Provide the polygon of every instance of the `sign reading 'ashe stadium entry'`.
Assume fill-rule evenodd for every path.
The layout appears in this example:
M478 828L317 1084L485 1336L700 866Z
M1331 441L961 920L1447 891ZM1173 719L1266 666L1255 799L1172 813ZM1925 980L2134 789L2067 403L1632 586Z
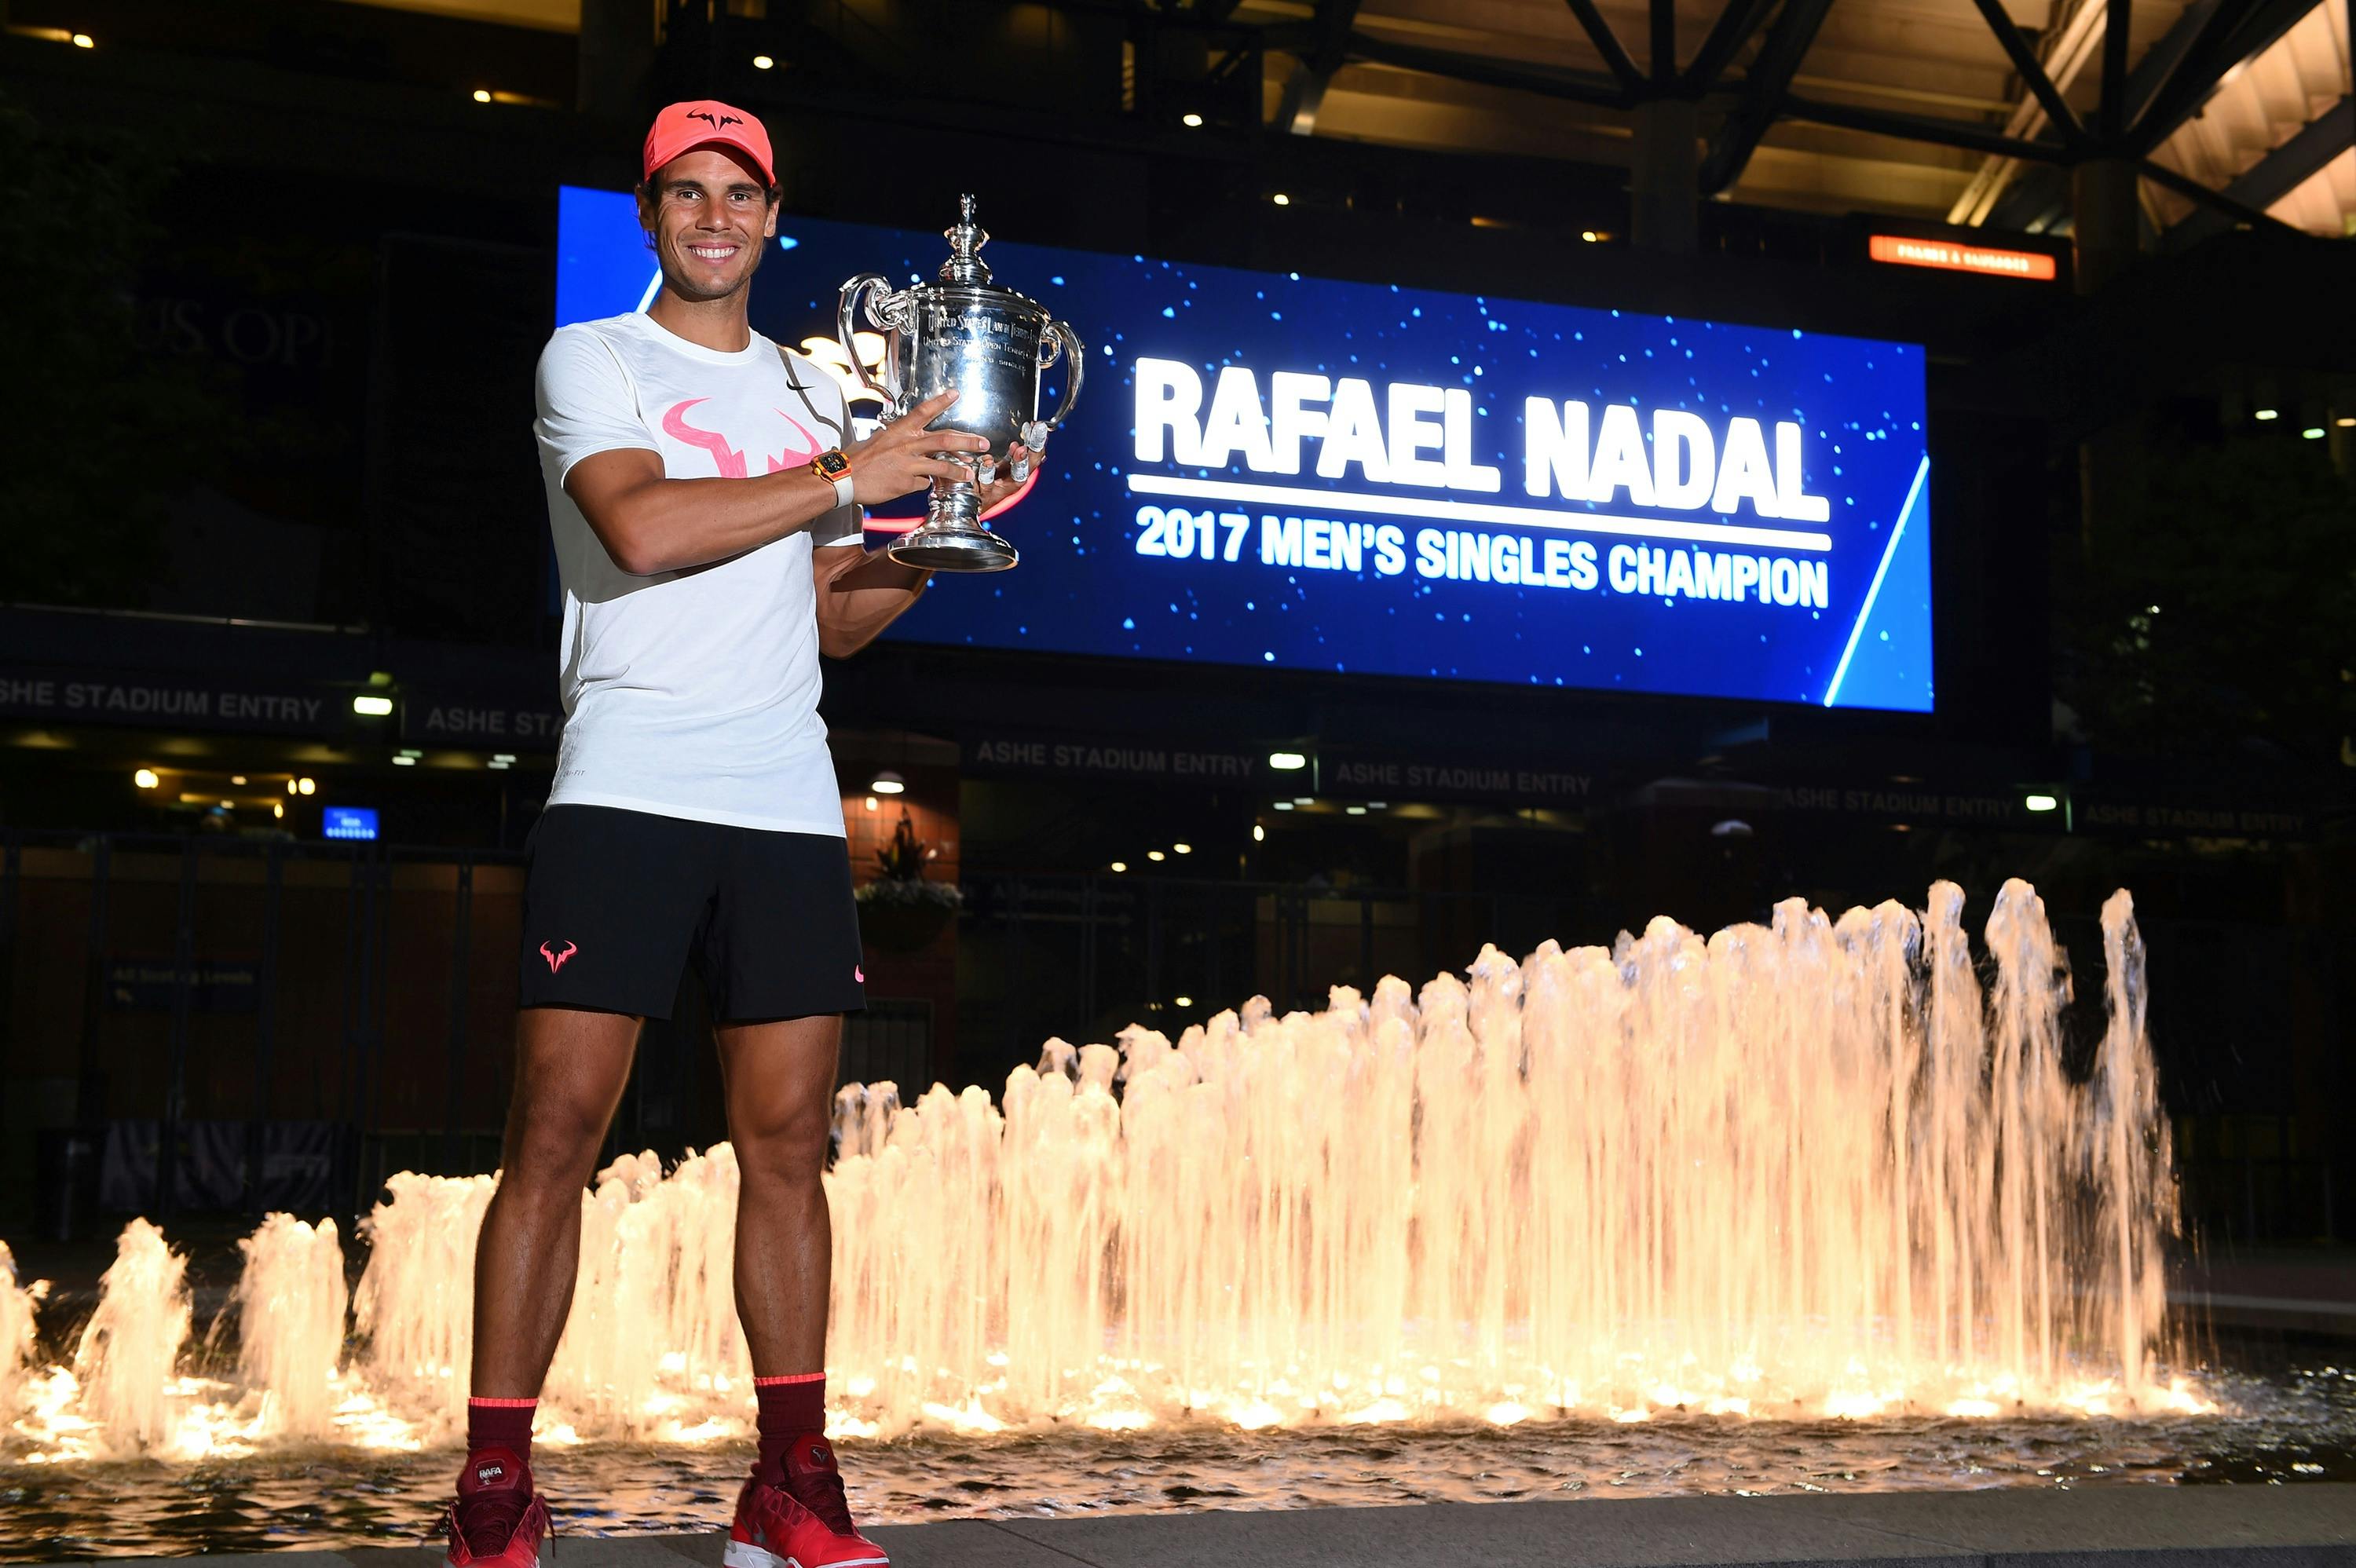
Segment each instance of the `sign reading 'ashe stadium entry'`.
M991 525L1022 548L1014 571L937 584L891 634L914 642L1926 711L1933 707L1924 357L1916 346L1027 246L1000 239L988 255L1089 344L1087 400L1049 447L1049 475L1024 503ZM881 343L835 341L836 286L858 272L928 278L943 247L937 234L787 218L753 289L755 325L824 364L862 416L877 410L851 370L851 354L873 362ZM559 322L641 309L657 280L627 195L565 187L561 196ZM881 523L905 529L919 512L913 499Z

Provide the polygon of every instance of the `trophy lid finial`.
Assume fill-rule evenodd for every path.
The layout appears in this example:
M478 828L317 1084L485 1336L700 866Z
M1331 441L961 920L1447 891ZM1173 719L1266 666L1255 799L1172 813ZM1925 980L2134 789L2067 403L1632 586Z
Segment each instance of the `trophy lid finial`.
M991 271L978 254L990 237L976 222L978 198L969 192L959 197L959 222L944 232L951 246L951 257L942 265L938 276L943 283L989 283Z

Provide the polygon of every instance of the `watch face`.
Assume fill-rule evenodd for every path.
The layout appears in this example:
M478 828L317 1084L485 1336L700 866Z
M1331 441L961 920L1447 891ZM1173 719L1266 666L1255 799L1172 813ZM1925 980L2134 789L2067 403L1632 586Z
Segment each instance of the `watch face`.
M815 461L816 466L827 476L830 478L839 476L849 472L851 466L846 457L839 451L830 451L819 454Z

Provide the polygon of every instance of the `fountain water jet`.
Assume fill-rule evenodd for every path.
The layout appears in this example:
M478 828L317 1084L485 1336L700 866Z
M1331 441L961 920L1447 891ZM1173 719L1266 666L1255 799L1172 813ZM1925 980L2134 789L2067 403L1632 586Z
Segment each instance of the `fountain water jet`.
M21 1284L14 1255L5 1243L0 1243L0 1425L12 1417L21 1405L36 1349L37 1306L47 1294L48 1281Z
M359 1227L371 1253L353 1300L357 1331L369 1339L369 1375L384 1394L436 1425L447 1426L462 1419L471 1350L474 1253L483 1214L495 1184L492 1177L443 1178L402 1171L386 1179L387 1196Z
M260 1392L260 1407L252 1428L254 1435L316 1438L329 1435L340 1395L335 1382L344 1346L347 1297L343 1254L334 1221L323 1219L315 1226L283 1213L271 1213L253 1235L240 1243L245 1263L234 1296L239 1307L239 1372L248 1387Z
M145 1219L134 1219L120 1236L116 1260L102 1276L99 1299L78 1343L71 1369L80 1418L90 1424L101 1451L121 1455L168 1447L177 1432L177 1407L184 1394L176 1368L192 1323L185 1256L170 1249L161 1231Z

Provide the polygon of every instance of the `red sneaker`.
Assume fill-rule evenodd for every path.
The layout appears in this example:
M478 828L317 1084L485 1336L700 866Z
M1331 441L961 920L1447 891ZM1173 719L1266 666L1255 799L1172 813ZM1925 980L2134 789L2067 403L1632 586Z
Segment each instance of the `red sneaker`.
M811 1434L795 1438L786 1450L787 1484L783 1489L749 1477L742 1491L723 1561L724 1568L888 1568L888 1559L881 1548L859 1534L851 1520L831 1446L821 1434Z
M540 1541L552 1531L546 1502L534 1491L530 1468L514 1454L503 1449L487 1449L470 1456L457 1480L457 1496L447 1515L449 1540L445 1559L448 1568L540 1568Z

